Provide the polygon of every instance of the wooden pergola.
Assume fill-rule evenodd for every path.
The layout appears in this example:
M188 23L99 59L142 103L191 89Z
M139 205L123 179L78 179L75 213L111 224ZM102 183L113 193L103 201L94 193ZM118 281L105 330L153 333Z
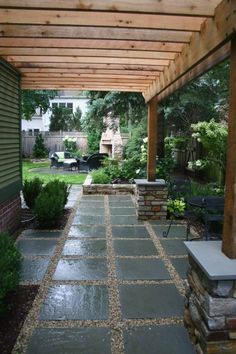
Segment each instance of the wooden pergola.
M226 199L223 250L228 256L236 258L236 102L236 0L148 0L142 1L130 0L0 0L0 56L17 68L22 76L21 85L22 89L67 89L141 92L148 104L149 110L148 118L149 124L148 133L149 137L148 158L148 181L155 181L157 134L158 125L157 112L157 103L185 84L227 57L231 57L231 93L229 127L228 161L226 183Z

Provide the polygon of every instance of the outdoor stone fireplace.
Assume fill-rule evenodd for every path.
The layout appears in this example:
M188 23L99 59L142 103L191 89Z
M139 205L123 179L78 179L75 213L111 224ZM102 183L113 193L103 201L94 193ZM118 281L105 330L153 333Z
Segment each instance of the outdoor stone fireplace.
M124 147L122 139L120 132L119 122L119 118L112 118L112 117L108 115L108 116L104 118L104 125L106 129L102 134L100 144L100 153L106 153L111 157L118 160L121 160L123 156L123 147Z
M232 354L236 353L236 260L230 259L221 252L221 241L194 241L185 243L189 252L189 268L188 275L189 289L186 295L184 319L198 354Z

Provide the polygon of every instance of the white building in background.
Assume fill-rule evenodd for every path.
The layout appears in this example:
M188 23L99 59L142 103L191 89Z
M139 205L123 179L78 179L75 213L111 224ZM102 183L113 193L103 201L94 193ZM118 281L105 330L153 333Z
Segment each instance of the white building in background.
M84 116L87 110L87 106L89 99L81 95L81 92L75 91L59 91L59 95L54 98L55 99L50 100L50 109L43 115L39 108L34 116L33 116L31 121L22 120L22 131L28 132L29 135L33 135L38 133L42 131L49 131L50 117L52 113L52 109L56 106L61 107L65 107L71 110L72 113L75 113L78 107L79 107L82 113L82 117Z

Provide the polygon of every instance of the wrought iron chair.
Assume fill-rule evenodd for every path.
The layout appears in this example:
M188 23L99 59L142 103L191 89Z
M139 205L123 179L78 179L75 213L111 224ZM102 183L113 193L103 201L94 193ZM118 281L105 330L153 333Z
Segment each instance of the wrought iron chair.
M177 178L171 181L170 180L169 189L169 197L173 199L182 199L186 202L187 199L191 197L192 193L191 180L189 179ZM193 218L194 214L191 208L189 208L187 202L186 204L186 208L183 214L181 214L178 212L174 212L172 216L169 224L167 229L168 230L163 232L162 236L166 238L168 236L172 226L175 218L184 217L187 221L186 238L188 241L190 230L190 220Z
M222 234L222 227L224 216L224 197L216 196L209 196L205 198L204 203L204 232L203 237L207 240L215 239L217 238L221 238Z

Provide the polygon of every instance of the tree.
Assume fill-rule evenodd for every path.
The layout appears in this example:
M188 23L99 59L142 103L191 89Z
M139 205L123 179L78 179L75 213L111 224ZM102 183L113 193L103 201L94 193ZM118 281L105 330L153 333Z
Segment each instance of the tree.
M191 124L201 121L208 121L213 118L217 121L227 118L228 98L229 62L225 61L203 75L199 79L195 80L189 84L177 91L162 103L162 107L166 121L168 125L175 125L176 129L186 132L188 135L191 131Z
M80 106L78 106L75 112L71 117L70 115L70 120L68 124L69 131L80 131L81 129L81 119L82 113L79 107Z
M38 134L36 137L35 143L33 149L33 157L38 158L44 158L48 156L48 150L45 145L44 142L44 138L43 140L42 134Z
M23 119L30 120L35 113L37 108L41 108L43 113L47 111L50 106L50 99L52 99L57 95L57 91L53 90L22 90L21 99L21 103L22 115Z
M68 108L64 107L55 107L54 109L53 107L52 113L50 119L50 123L49 130L52 131L60 131L60 130L64 131L68 131L72 114L71 115L71 111Z

